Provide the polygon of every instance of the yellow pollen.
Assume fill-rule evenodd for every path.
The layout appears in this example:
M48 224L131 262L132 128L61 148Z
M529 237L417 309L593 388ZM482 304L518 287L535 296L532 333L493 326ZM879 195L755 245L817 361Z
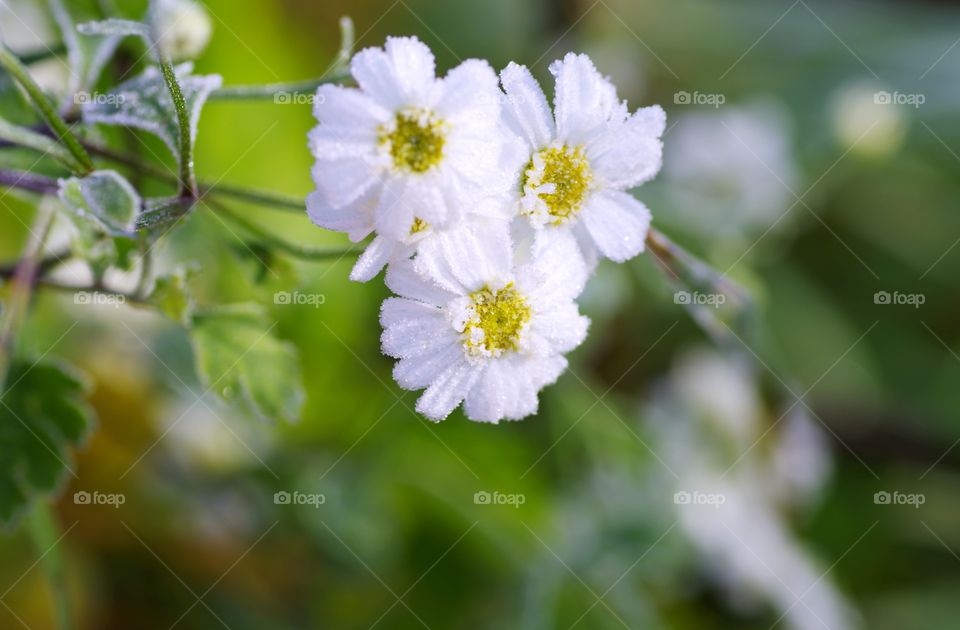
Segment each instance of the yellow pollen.
M530 320L531 310L523 296L510 283L498 290L491 290L487 286L469 295L473 302L474 316L467 323L465 331L465 345L470 352L477 354L492 353L495 357L506 351L517 350L521 331L525 324ZM482 339L476 339L478 331L482 331Z
M427 110L411 108L398 112L392 124L381 125L379 132L379 143L386 146L396 168L419 174L425 173L438 164L442 159L445 140L443 123Z
M410 229L410 234L411 236L424 231L429 228L429 224L425 221L419 218L415 217Z
M543 149L538 153L544 164L542 171L537 170L532 159L525 172L524 186L540 187L549 184L554 185L554 191L538 193L539 198L546 204L548 212L554 219L553 224L558 225L575 216L580 210L588 192L592 178L592 172L583 147L560 146Z

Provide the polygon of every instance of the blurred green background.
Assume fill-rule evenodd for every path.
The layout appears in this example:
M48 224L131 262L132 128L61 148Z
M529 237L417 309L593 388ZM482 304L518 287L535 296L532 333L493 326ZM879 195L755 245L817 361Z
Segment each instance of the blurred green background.
M323 0L205 0L214 32L196 72L222 74L226 85L291 81L319 76L337 51L339 16L354 18L360 47L381 45L387 35L416 34L434 50L441 72L470 57L528 64L550 92L549 63L569 50L588 52L633 108L660 102L668 112L664 171L636 194L651 207L656 227L753 293L768 330L765 349L746 339L716 347L695 322L649 254L622 267L604 262L581 302L593 323L588 341L571 355L571 370L542 394L539 415L497 427L470 423L459 412L437 426L411 412L418 394L399 390L379 349L378 303L388 294L380 280L361 285L347 281L351 261L306 263L280 258L265 271L219 220L199 211L164 245L161 267L182 259L201 263L197 292L201 303L255 300L268 306L281 336L299 348L307 397L299 424L261 422L202 393L184 332L165 318L128 307L78 308L68 296L43 294L20 342L27 350L67 357L91 375L99 425L78 458L57 508L77 628L539 628L958 629L956 596L960 589L960 355L960 241L959 7L949 2L859 2L730 0ZM203 111L196 154L200 177L304 196L312 189L306 134L313 124L309 105L214 101ZM13 531L0 537L0 628L53 628L49 593L26 535ZM306 217L249 207L249 215L298 242L339 246L346 239L310 226ZM31 201L11 193L0 199L0 248L12 260L22 247ZM275 305L271 297L278 289L324 295L323 305ZM74 492L122 493L120 507L76 504ZM277 492L323 497L320 505L278 505ZM43 3L10 3L11 10L34 10L43 22ZM777 393L783 383L804 397L797 405ZM21 27L4 13L4 38ZM904 296L923 296L920 306L896 302Z

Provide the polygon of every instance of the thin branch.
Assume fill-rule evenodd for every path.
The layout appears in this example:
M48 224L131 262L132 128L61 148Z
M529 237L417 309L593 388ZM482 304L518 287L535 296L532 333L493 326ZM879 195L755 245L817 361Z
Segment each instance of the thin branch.
M4 169L0 169L0 187L17 188L41 194L50 195L56 194L59 188L57 181L55 179L26 172Z
M0 63L24 88L46 123L57 139L63 143L76 161L75 168L77 174L82 176L88 174L94 170L93 164L89 154L85 151L64 120L57 112L55 108L39 86L33 79L24 65L0 42Z
M308 260L323 260L338 259L345 256L357 254L361 251L357 248L337 249L317 249L289 242L265 230L261 227L232 211L220 203L209 201L210 207L244 230L255 235L265 244L276 248L293 257Z
M265 85L252 85L228 86L217 89L210 94L209 100L247 100L272 99L279 104L284 104L292 101L293 97L298 97L304 95L313 95L317 88L321 85L329 83L338 83L349 78L348 74L343 73L334 75L328 78L311 79L297 82L280 83Z

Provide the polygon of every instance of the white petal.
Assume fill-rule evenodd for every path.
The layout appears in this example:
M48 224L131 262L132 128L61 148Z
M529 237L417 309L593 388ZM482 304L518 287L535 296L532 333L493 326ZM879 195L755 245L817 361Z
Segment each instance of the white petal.
M470 391L464 400L464 412L471 421L497 423L504 417L507 398L512 388L510 380L502 378L503 372L496 361L492 361L485 367L477 383Z
M651 220L650 212L642 203L626 193L615 191L605 191L591 197L582 213L582 221L600 252L606 257L617 262L623 262L635 256L644 250L644 244Z
M500 101L502 94L499 89L495 72L485 60L469 59L452 69L441 82L441 96L435 107L436 112L446 121L456 121L461 117L465 118L465 124L481 122L487 125L495 124L500 114Z
M483 221L476 219L460 229L440 233L421 242L414 265L417 271L451 293L466 295L490 283L505 280L511 266L512 256L509 225L502 221Z
M375 144L377 137L377 127L389 118L389 112L377 104L359 90L335 85L324 85L318 88L313 109L315 116L326 133L325 139L330 142L339 142L345 144L358 143L370 146Z
M607 129L588 144L587 153L592 167L603 179L608 186L622 190L639 185L649 180L658 173L662 165L662 154L663 144L661 139L666 120L664 111L658 105L637 110L624 124L610 124Z
M431 280L422 276L416 272L412 261L404 260L391 265L388 269L386 275L386 284L389 289L400 296L421 301L436 306L444 306L456 297L453 293L448 292Z
M423 43L414 38L387 38L386 49L370 48L361 51L354 55L351 64L351 72L361 89L368 94L379 104L390 110L395 110L406 105L422 104L433 87L435 79L433 55Z
M461 402L473 386L482 371L481 367L463 361L450 367L439 376L426 390L416 403L416 411L433 420L438 421L445 419Z
M373 278L382 270L385 265L395 259L403 257L405 247L401 244L378 235L367 247L353 268L349 276L352 281L365 282Z
M544 313L537 314L530 323L530 332L545 339L549 344L552 351L556 353L566 353L579 346L585 339L590 322L588 318L580 314L576 304L572 302L564 305L558 306Z
M381 319L394 321L393 325L385 326L381 338L381 347L384 354L401 359L407 359L437 352L456 343L458 339L456 334L447 322L440 309L417 302L410 303L417 306L409 310L417 310L416 317L411 317L389 311L406 310L403 306L397 307L396 302L411 302L398 298L388 298L382 308Z
M434 56L430 49L425 44L415 37L387 37L385 48L393 62L397 80L409 103L422 103L427 100L435 86L436 81Z
M517 270L517 282L522 291L532 299L538 308L547 309L556 304L576 299L582 293L587 277L587 270L578 246L574 238L568 230L545 228L537 232L531 251L531 261Z
M568 53L562 61L557 61L551 64L550 71L556 78L555 111L558 138L568 144L573 145L584 144L589 138L590 133L611 118L618 109L616 91L613 85L598 72L588 56Z
M438 379L443 372L453 365L457 365L465 362L462 347L459 343L455 343L434 352L419 356L401 360L394 366L393 377L402 388L409 390L415 390L425 388Z
M532 149L539 149L549 144L556 132L552 113L543 90L526 67L511 62L501 73L501 80L507 96L505 107L505 118L513 130L524 138Z
M415 191L407 177L386 179L383 186L379 204L374 215L376 229L378 233L389 237L395 240L403 240L408 237L416 215L417 200Z
M331 160L318 159L312 168L312 175L315 183L330 205L340 208L354 202L376 184L378 178L369 161L359 158L344 158Z
M315 191L308 195L306 201L308 215L312 222L316 225L330 230L347 233L351 241L356 242L366 237L373 230L372 208L365 199L342 208L335 208L326 201L323 195Z

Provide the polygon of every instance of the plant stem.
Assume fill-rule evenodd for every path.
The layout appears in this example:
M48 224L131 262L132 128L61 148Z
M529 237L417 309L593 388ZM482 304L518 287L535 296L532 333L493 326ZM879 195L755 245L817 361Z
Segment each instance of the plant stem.
M50 588L57 628L67 630L73 626L63 558L59 548L60 537L57 522L51 506L43 502L38 502L34 510L30 515L26 524L35 547L41 556L40 565L46 576Z
M14 125L0 117L0 140L48 154L73 171L77 164L72 154L64 147L48 136L37 132L25 127Z
M58 44L51 47L20 54L17 55L22 64L29 66L29 65L43 61L50 58L59 56L66 53L66 47L62 44Z
M37 108L41 116L56 138L64 144L76 162L74 169L77 175L85 176L94 170L91 158L70 130L67 124L57 112L54 106L33 79L26 68L14 54L0 42L0 63L23 87Z
M28 242L8 284L8 296L5 310L0 321L0 385L5 383L15 349L20 327L27 314L41 261L42 252L55 218L54 213L41 205L38 209Z
M2 169L0 169L0 186L12 188L17 188L42 194L56 194L59 188L57 181L51 178L26 172Z
M321 260L338 259L344 256L359 253L359 249L355 248L341 249L316 249L292 243L266 231L259 226L243 217L238 215L219 203L210 203L211 207L237 225L249 232L256 235L266 244L274 247L294 257L309 260Z
M345 16L340 19L339 24L341 32L341 45L332 65L321 77L298 82L282 83L259 86L230 86L221 88L212 92L210 96L210 100L231 100L272 99L279 104L289 103L291 97L304 94L312 95L320 85L328 83L338 83L351 78L347 67L352 55L355 39L353 21Z
M311 79L297 82L270 84L266 85L228 86L217 89L210 94L209 100L246 100L271 99L280 104L284 103L286 98L305 94L312 95L320 85L328 83L337 83L350 77L345 74L337 74L327 78Z
M181 194L188 196L196 196L197 191L195 177L193 170L192 139L190 120L182 90L177 79L171 62L164 58L160 58L160 67L176 110L179 128L180 160L180 174Z

